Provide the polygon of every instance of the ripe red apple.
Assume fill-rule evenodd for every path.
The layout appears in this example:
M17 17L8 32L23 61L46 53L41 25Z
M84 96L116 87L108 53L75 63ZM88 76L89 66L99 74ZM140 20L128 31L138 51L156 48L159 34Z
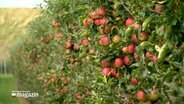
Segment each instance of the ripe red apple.
M100 19L100 25L106 25L108 23L108 19L105 17L104 17Z
M101 45L104 45L105 46L110 44L110 38L107 36L103 36L99 41L100 46Z
M133 85L137 85L138 83L138 79L137 78L133 78L133 76L130 80L131 84Z
M101 20L99 19L95 19L94 22L95 25L97 26L101 25Z
M128 47L124 47L123 46L122 51L124 54L128 54L129 52L128 51Z
M135 45L134 44L130 44L126 47L128 48L128 53L132 53L131 54L135 52Z
M121 41L121 37L119 35L115 35L112 40L114 43L119 43Z
M149 38L148 33L149 32L143 31L140 33L140 35L139 39L142 41L148 40L148 36Z
M69 49L72 47L72 43L71 40L67 40L65 44L65 46L68 50Z
M74 43L76 44L73 45L73 49L76 51L80 50L79 49L79 44Z
M104 68L102 71L102 75L105 76L109 76L111 72L111 68Z
M109 67L110 66L110 62L108 61L102 61L101 64L102 67Z
M126 65L130 65L131 63L131 58L130 60L129 56L125 56L124 58L124 62Z
M117 68L122 67L124 63L123 60L123 58L116 58L114 62L114 66Z
M125 23L126 27L128 27L134 23L134 18L132 17L128 17L128 18Z
M58 33L57 36L60 40L63 36L61 33Z
M143 101L147 100L147 97L144 91L140 90L138 92L137 90L136 97L139 101Z
M152 58L151 56L151 60L154 64L157 60L157 58L156 54L153 54Z
M81 44L86 46L87 44L88 46L89 42L88 38L85 38L81 40Z
M107 10L108 9L101 7L103 8L100 8L95 11L96 13L96 15L103 16L106 14Z
M166 8L162 5L157 4L155 7L155 11L158 13L162 13L165 9Z
M150 58L154 55L150 52L146 52L146 56L145 54L146 58Z
M138 43L139 41L136 34L132 34L132 40L134 43Z

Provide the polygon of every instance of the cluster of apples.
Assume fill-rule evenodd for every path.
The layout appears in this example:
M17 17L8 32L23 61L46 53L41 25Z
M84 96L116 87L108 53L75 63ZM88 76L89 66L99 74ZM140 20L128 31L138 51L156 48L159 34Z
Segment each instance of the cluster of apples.
M137 53L136 52L136 46L140 43L144 41L147 41L149 37L149 33L148 32L144 30L145 31L141 31L140 34L135 34L134 32L131 36L131 42L128 44L122 47L122 55L120 57L114 58L116 59L112 62L106 60L101 62L101 66L105 68L102 70L102 74L103 76L107 76L112 75L110 76L115 76L114 72L115 73L116 72L115 70L116 68L120 68L126 66L128 66L132 64L133 60L131 57L132 55L137 62L139 59L139 57ZM133 26L135 31L141 28L141 24L140 24L136 22L135 21L133 17L128 17L125 23L125 25L128 29L131 26ZM111 40L109 36L105 35L99 39L99 44L103 46L108 46L111 42ZM155 62L157 58L157 55L148 51L148 52L145 53L145 57L149 59L153 62ZM122 39L120 35L114 35L112 38L112 43L115 44L120 43L121 39ZM120 74L116 73L117 74L116 77ZM109 68L112 67L114 68Z
M108 24L108 20L105 16L106 12L107 14L107 9L102 7L102 8L97 9L97 10L90 13L88 18L84 21L83 26L84 24L84 27L88 28L91 23L93 23L97 26L104 25Z

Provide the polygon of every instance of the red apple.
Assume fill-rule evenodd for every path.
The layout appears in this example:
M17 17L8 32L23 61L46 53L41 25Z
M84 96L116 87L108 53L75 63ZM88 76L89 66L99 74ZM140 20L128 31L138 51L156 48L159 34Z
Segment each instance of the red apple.
M100 8L95 11L96 13L96 15L103 16L106 14L107 10L106 8Z
M138 43L139 41L136 34L132 34L132 40L134 43Z
M85 38L81 40L81 44L86 46L87 44L88 46L89 42L88 38Z
M138 92L137 90L136 97L139 101L145 101L147 98L145 92L141 90L139 90Z
M143 31L140 33L140 35L139 39L142 41L148 40L148 36L149 38L148 33L149 32Z
M127 56L124 57L124 62L126 65L130 65L131 63L131 59Z
M79 50L79 44L74 44L73 47L74 50L77 51Z
M146 52L146 55L144 55L148 58L150 58L154 55L150 52Z
M137 53L134 53L134 57L137 62L139 59L139 57Z
M119 43L121 41L121 37L119 35L115 35L112 40L114 43Z
M133 85L137 85L138 83L138 79L132 77L130 80L131 84Z
M94 24L98 26L101 25L101 20L99 19L95 19L94 22Z
M130 54L134 53L135 49L135 45L133 44L131 44L127 46L128 50L128 53L132 53Z
M104 45L105 46L110 44L110 38L107 36L103 36L99 41L100 46L101 45Z
M65 47L68 49L72 47L72 45L71 40L67 40L65 44Z
M105 17L104 17L100 19L100 25L106 25L108 23L108 19Z
M63 36L61 33L58 33L57 36L60 40Z
M109 76L111 72L111 68L104 68L102 71L102 75L105 76Z
M114 66L117 68L122 67L124 63L123 60L123 58L116 58L114 62Z
M50 77L49 81L51 82L49 83L54 83L56 81L56 77L52 76L53 77Z
M161 5L157 4L155 7L155 11L158 13L162 13L165 9L165 7Z
M108 61L102 61L101 64L102 67L109 67L110 66L110 62Z
M129 17L126 21L125 23L126 27L128 27L134 23L134 18L133 17Z

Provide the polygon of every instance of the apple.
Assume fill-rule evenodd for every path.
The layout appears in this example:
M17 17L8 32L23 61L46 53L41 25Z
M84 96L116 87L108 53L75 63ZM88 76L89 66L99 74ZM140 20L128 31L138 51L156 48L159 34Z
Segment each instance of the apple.
M104 17L100 19L100 25L106 25L108 23L108 19L105 17Z
M86 46L87 44L88 46L89 42L88 38L85 38L81 40L81 44Z
M155 11L158 13L162 13L165 9L166 8L162 5L157 4L155 7Z
M103 16L106 14L107 10L108 9L101 7L103 8L100 8L95 11L96 13L96 15Z
M121 41L121 37L119 35L115 35L112 40L114 43L119 43Z
M55 27L59 27L61 25L59 20L55 20L52 22L52 26Z
M102 67L109 67L110 66L110 62L108 61L102 61L101 64Z
M137 85L138 83L138 79L132 77L130 80L131 84L133 85Z
M122 51L124 54L128 54L129 52L128 51L128 47L124 47L123 46Z
M73 49L76 51L80 50L79 49L79 44L74 43L76 44L73 45Z
M146 58L150 58L154 55L150 52L146 52L146 56L145 54Z
M159 90L157 89L153 89L151 92L151 94L149 94L149 100L153 101L154 102L158 100L159 98Z
M72 43L71 40L67 40L65 44L65 46L68 50L69 49L72 47Z
M58 33L57 36L60 40L63 36L61 33Z
M103 36L99 41L100 46L101 45L104 45L105 46L110 44L110 38L107 36Z
M124 64L129 65L131 64L131 58L130 60L129 56L125 56L124 59Z
M128 27L134 23L134 18L132 17L128 17L128 18L125 23L126 27Z
M95 19L94 22L95 25L97 26L101 25L101 20L99 19Z
M131 38L134 43L138 43L139 41L136 34L132 34L132 37Z
M148 36L148 32L144 31L143 31L140 33L139 40L144 41L148 40L149 34Z
M124 63L123 60L124 62L123 58L116 58L114 62L114 66L117 68L119 68L123 66Z
M144 91L140 90L138 92L137 90L136 97L139 101L146 101L147 100L147 96Z
M128 53L132 53L131 54L135 52L135 45L134 44L129 44L128 47L127 45Z
M134 57L137 62L139 59L139 57L137 53L134 53Z
M111 68L104 68L102 71L102 75L105 76L109 76L111 72Z

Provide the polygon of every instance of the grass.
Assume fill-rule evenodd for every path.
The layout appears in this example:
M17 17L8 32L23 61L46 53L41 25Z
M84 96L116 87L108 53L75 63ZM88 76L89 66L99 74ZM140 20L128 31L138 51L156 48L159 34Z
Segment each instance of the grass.
M28 23L38 16L39 16L40 9L22 8L0 8L0 14L1 12L0 19L0 60L5 60L9 58L9 51L12 47L15 42L21 37L26 34L26 27Z
M14 75L8 74L4 74L6 75L0 74L0 104L19 104L19 102L18 98L12 98L11 95L11 91L15 91L17 90L16 85L16 81L13 76Z

